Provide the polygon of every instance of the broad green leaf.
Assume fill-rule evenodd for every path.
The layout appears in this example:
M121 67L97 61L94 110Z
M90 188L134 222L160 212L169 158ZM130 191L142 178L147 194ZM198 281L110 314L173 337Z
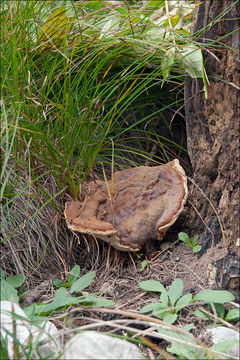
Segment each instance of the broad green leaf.
M3 301L12 301L17 304L19 303L19 298L17 292L17 290L10 284L5 280L1 280L0 283L0 300Z
M113 301L108 299L100 298L96 298L95 303L94 301L94 306L98 307L113 306L115 305Z
M67 289L63 287L59 288L59 289L55 291L54 298L55 299L57 299L59 297L64 297L68 296Z
M23 292L19 295L19 299L20 299L31 292L30 288L29 290L27 290Z
M61 287L62 283L62 281L60 279L56 278L54 279L53 280L53 285L58 288Z
M176 320L178 316L177 315L177 314L166 313L168 314L164 315L163 320L165 322L169 324L173 324Z
M166 37L166 29L162 27L155 26L150 29L144 32L144 36L145 35L147 40L150 41L152 41L156 43L161 43L164 37Z
M84 5L84 7L85 7L93 12L101 9L105 6L104 5L102 1L92 0L90 1L86 1Z
M203 74L203 58L201 49L196 47L197 46L193 44L189 44L186 48L177 54L177 56L181 63L185 71L193 78L202 78Z
M166 308L161 305L163 304L157 303L150 303L152 304L148 304L144 306L144 307L140 309L140 313L148 313L146 312L161 310L159 309Z
M79 265L75 265L70 271L68 275L68 282L73 283L76 281L80 274L80 267Z
M113 306L114 304L115 303L111 300L103 298L97 298L94 296L90 294L82 299L81 302L82 303L86 305L88 305L96 307Z
M46 304L42 309L42 313L46 313L57 310L63 307L75 304L82 302L82 301L84 297L77 297L65 296L63 297L59 297L55 298L53 302ZM60 288L63 289L65 288Z
M198 240L198 236L196 234L193 238L192 243L194 245L196 245Z
M162 309L157 310L152 312L152 315L155 317L162 319L164 319L164 318L166 314L170 314L166 309L164 305L162 308Z
M58 42L58 43L63 40L69 30L71 25L71 21L70 20L67 16L66 14L66 10L65 6L61 6L56 9L49 17L46 22L41 28L38 36L40 43L49 42L49 40L53 41L53 40ZM47 45L43 45L40 49L45 49Z
M180 20L180 16L178 15L174 15L176 16L170 17L171 26L173 27L177 26L176 25L179 21ZM170 20L166 19L163 25L166 27L166 26L170 26L169 21Z
M192 347L190 345L191 343L196 344L190 333L188 337L188 334L186 330L186 334L182 334L175 332L174 331L161 328L158 328L158 332L162 337L162 338L171 343L171 347L170 347L166 350L177 355L181 359L204 359L204 354L205 352L201 350L196 350ZM177 340L183 340L186 344L178 343ZM171 337L171 339L168 338Z
M174 306L177 300L181 297L183 290L183 283L181 279L178 278L174 280L169 289L168 292L171 305L172 306Z
M195 312L194 310L194 315L200 318L211 318L209 315L200 310L196 310Z
M218 316L219 317L223 319L224 318L225 310L224 306L222 304L216 303L214 304L213 305L215 308L216 312ZM212 304L209 304L208 307L211 311L213 311L212 307Z
M233 347L234 345L239 343L240 342L236 339L232 339L230 340L226 340L215 344L210 348L213 350L225 353Z
M194 328L194 324L192 323L185 325L182 329L188 332Z
M101 33L99 37L101 39L103 37L112 36L113 32L119 29L119 23L121 19L120 18L116 13L116 17L108 20L104 25L102 28Z
M14 287L15 288L16 288L20 287L23 283L25 279L25 276L22 274L18 274L16 275L12 275L7 277L6 279L7 283L8 283Z
M183 232L179 232L178 235L179 240L186 242L188 242L190 240L188 234L187 234Z
M161 68L163 73L163 79L165 80L169 77L170 73L171 67L174 63L175 61L175 48L173 47L167 51L163 57L161 64Z
M225 303L233 301L235 298L231 293L225 290L202 290L204 291L200 291L193 299L194 301L198 300L203 301L207 303Z
M70 293L79 292L83 290L89 286L92 282L92 281L96 274L96 271L91 271L83 276L79 279L72 285L70 289Z
M189 294L186 294L178 299L178 302L177 300L175 307L176 305L176 312L178 312L183 308L191 303L192 299L192 294L188 293Z
M200 246L202 245L197 245L193 247L193 252L196 253L200 251L202 247Z
M0 280L4 280L6 276L5 277L5 273L1 268L0 271Z
M167 291L165 291L161 293L160 300L163 305L163 306L167 307L169 306L168 301L169 301L169 297Z
M155 280L147 280L139 283L139 285L142 289L146 291L161 292L166 292L166 290L163 285L159 282Z
M234 308L236 309L231 309L227 314L225 318L226 321L238 321L240 318L240 309L238 308Z
M165 0L151 0L149 1L148 1L146 6L148 7L152 7L157 8L164 6L165 2Z
M126 6L120 6L116 8L116 11L125 18L129 17L128 16L128 10Z

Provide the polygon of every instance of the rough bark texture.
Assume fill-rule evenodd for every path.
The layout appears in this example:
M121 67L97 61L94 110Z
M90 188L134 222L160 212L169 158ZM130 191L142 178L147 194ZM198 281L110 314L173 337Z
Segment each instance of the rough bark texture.
M187 78L185 84L185 104L188 148L193 170L193 179L211 201L215 208L223 225L226 240L225 244L227 256L235 256L238 248L237 241L239 234L239 97L239 76L239 31L235 31L239 26L239 3L235 4L231 10L217 21L213 20L224 12L235 1L223 0L209 0L196 7L192 31L193 35L208 24L212 24L198 38L203 44L220 38L232 32L232 34L221 39L222 46L219 41L211 52L203 51L205 67L209 78L210 84L208 88L208 99L205 99L202 80L198 79ZM194 206L189 212L189 225L193 233L202 233L201 240L203 248L202 253L211 246L224 241L217 217L207 200L195 186L191 186L190 201Z

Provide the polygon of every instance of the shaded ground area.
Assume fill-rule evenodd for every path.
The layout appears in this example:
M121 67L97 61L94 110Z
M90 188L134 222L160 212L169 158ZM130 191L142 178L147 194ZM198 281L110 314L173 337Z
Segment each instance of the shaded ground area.
M115 332L119 335L125 335L131 332L132 328L139 329L138 333L162 348L166 347L167 343L159 338L151 337L148 327L139 314L140 309L147 304L159 300L159 295L151 293L145 293L139 286L140 281L152 279L159 281L166 287L170 286L174 279L178 278L182 279L184 286L184 294L189 292L193 294L209 287L215 288L215 273L210 264L222 259L224 252L223 240L217 243L212 242L209 247L200 258L195 254L183 243L178 240L178 232L191 230L191 224L186 224L186 215L190 204L187 203L185 209L173 227L167 232L163 241L155 241L149 244L140 252L136 253L120 252L101 240L88 236L72 232L68 229L63 215L64 203L69 200L68 196L55 198L59 214L51 205L43 206L45 203L37 189L31 188L33 200L27 207L29 218L22 214L9 224L4 235L6 240L2 245L1 254L2 266L6 274L24 273L26 277L23 290L32 290L22 300L22 304L26 306L36 303L52 301L56 290L52 282L54 278L59 278L66 283L68 273L76 263L81 269L81 276L92 270L96 270L96 276L87 292L91 293L102 292L104 297L114 301L115 307L110 309L78 306L72 306L65 312L56 312L52 319L58 329L66 330L78 328L91 330ZM200 337L207 324L205 320L198 319L193 313L197 305L188 307L182 311L175 325L183 326L190 323L194 323L195 327L193 332L195 336ZM26 198L25 194L17 199L16 210L26 207ZM145 354L152 359L157 357L157 352L153 351L149 353L150 347L143 347ZM48 179L54 193L56 193L54 180ZM147 261L147 267L142 271L142 261ZM82 194L86 193L87 187L82 189ZM209 339L203 339L207 345Z
M154 243L139 254L120 252L99 240L90 237L83 239L69 233L68 243L73 242L72 249L79 258L75 261L80 264L82 275L93 269L97 271L96 277L91 285L87 290L90 293L103 292L103 296L114 301L115 307L111 309L101 309L79 306L70 308L67 312L67 321L66 314L61 315L57 313L52 319L59 329L77 328L115 333L119 335L125 335L130 332L131 328L138 329L137 335L142 336L163 349L167 347L167 342L161 339L152 337L148 332L149 327L137 317L142 307L159 299L159 294L145 293L138 285L140 281L152 279L159 281L166 287L170 286L174 279L178 278L182 279L184 286L184 294L189 292L193 294L208 287L208 276L207 267L210 262L223 256L223 248L219 245L208 250L200 259L183 243L178 240L170 242L170 233L165 237L168 241ZM199 319L193 314L197 307L195 304L184 309L175 324L181 327L191 323L196 325L192 333L206 344L211 345L210 339L202 338L207 324L206 320ZM24 298L24 304L29 305L33 302L47 302L53 300L55 289L52 283L52 279L48 279L39 285ZM159 354L150 347L140 346L141 350L152 359L156 358ZM148 261L147 267L141 272L141 266L143 259ZM67 274L62 273L56 275L66 281ZM136 314L136 320L127 314Z

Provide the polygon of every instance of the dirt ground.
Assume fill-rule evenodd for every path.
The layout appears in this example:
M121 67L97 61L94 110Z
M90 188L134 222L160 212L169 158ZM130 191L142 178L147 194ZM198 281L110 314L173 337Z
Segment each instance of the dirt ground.
M108 321L112 319L126 319L126 317L114 312L119 311L138 313L141 308L147 304L155 301L159 298L159 294L148 293L144 292L138 285L140 281L152 279L159 281L167 288L170 286L174 279L178 278L182 279L184 286L184 294L190 292L194 294L209 287L209 279L208 264L217 259L223 257L223 247L220 246L208 249L208 251L200 257L184 244L178 240L171 242L169 240L170 234L166 236L166 241L160 243L156 242L150 245L140 253L130 253L120 252L99 240L94 239L90 237L84 239L77 237L69 232L69 236L73 238L74 245L72 250L83 247L86 250L81 249L78 260L75 261L81 266L81 276L91 270L96 270L96 277L87 291L88 293L102 292L103 296L114 301L115 306L113 311L107 312L103 310L99 312L90 307L86 308L82 307L78 312L73 309L69 311L68 322L74 327L83 327L92 322L97 321ZM53 300L55 290L52 282L52 278L44 281L33 289L24 299L23 304L28 305L35 302L48 302ZM194 322L195 326L194 336L202 337L203 331L207 322L196 318L193 313L196 308L190 307L177 320L176 324L182 326ZM61 329L67 326L59 319L57 314L57 318L53 317L53 321ZM55 275L66 281L67 272ZM146 259L148 263L144 271L141 271L141 264ZM107 326L103 329L101 326L92 330L104 331L111 330ZM118 334L122 334L125 331L118 329ZM161 348L165 343L161 339ZM98 253L97 258L91 255ZM139 325L134 324L133 327L139 327ZM144 330L141 324L139 329ZM155 343L157 339L153 339ZM160 344L158 339L157 344ZM152 357L157 356L153 354ZM146 355L150 356L147 352Z

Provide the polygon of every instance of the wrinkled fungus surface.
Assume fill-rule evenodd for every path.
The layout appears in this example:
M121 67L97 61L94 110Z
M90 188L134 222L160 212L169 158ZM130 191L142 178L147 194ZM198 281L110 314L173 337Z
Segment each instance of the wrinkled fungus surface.
M153 167L143 166L132 168L117 172L113 176L113 180L108 181L108 189L105 181L98 180L89 184L89 190L88 195L83 202L72 201L65 204L65 216L68 226L71 230L94 235L94 236L108 242L117 249L125 251L139 251L143 245L154 239L162 239L166 231L175 221L182 210L187 197L187 182L183 168L179 165L179 161L176 159L167 164ZM109 190L111 194L111 200L109 194Z

